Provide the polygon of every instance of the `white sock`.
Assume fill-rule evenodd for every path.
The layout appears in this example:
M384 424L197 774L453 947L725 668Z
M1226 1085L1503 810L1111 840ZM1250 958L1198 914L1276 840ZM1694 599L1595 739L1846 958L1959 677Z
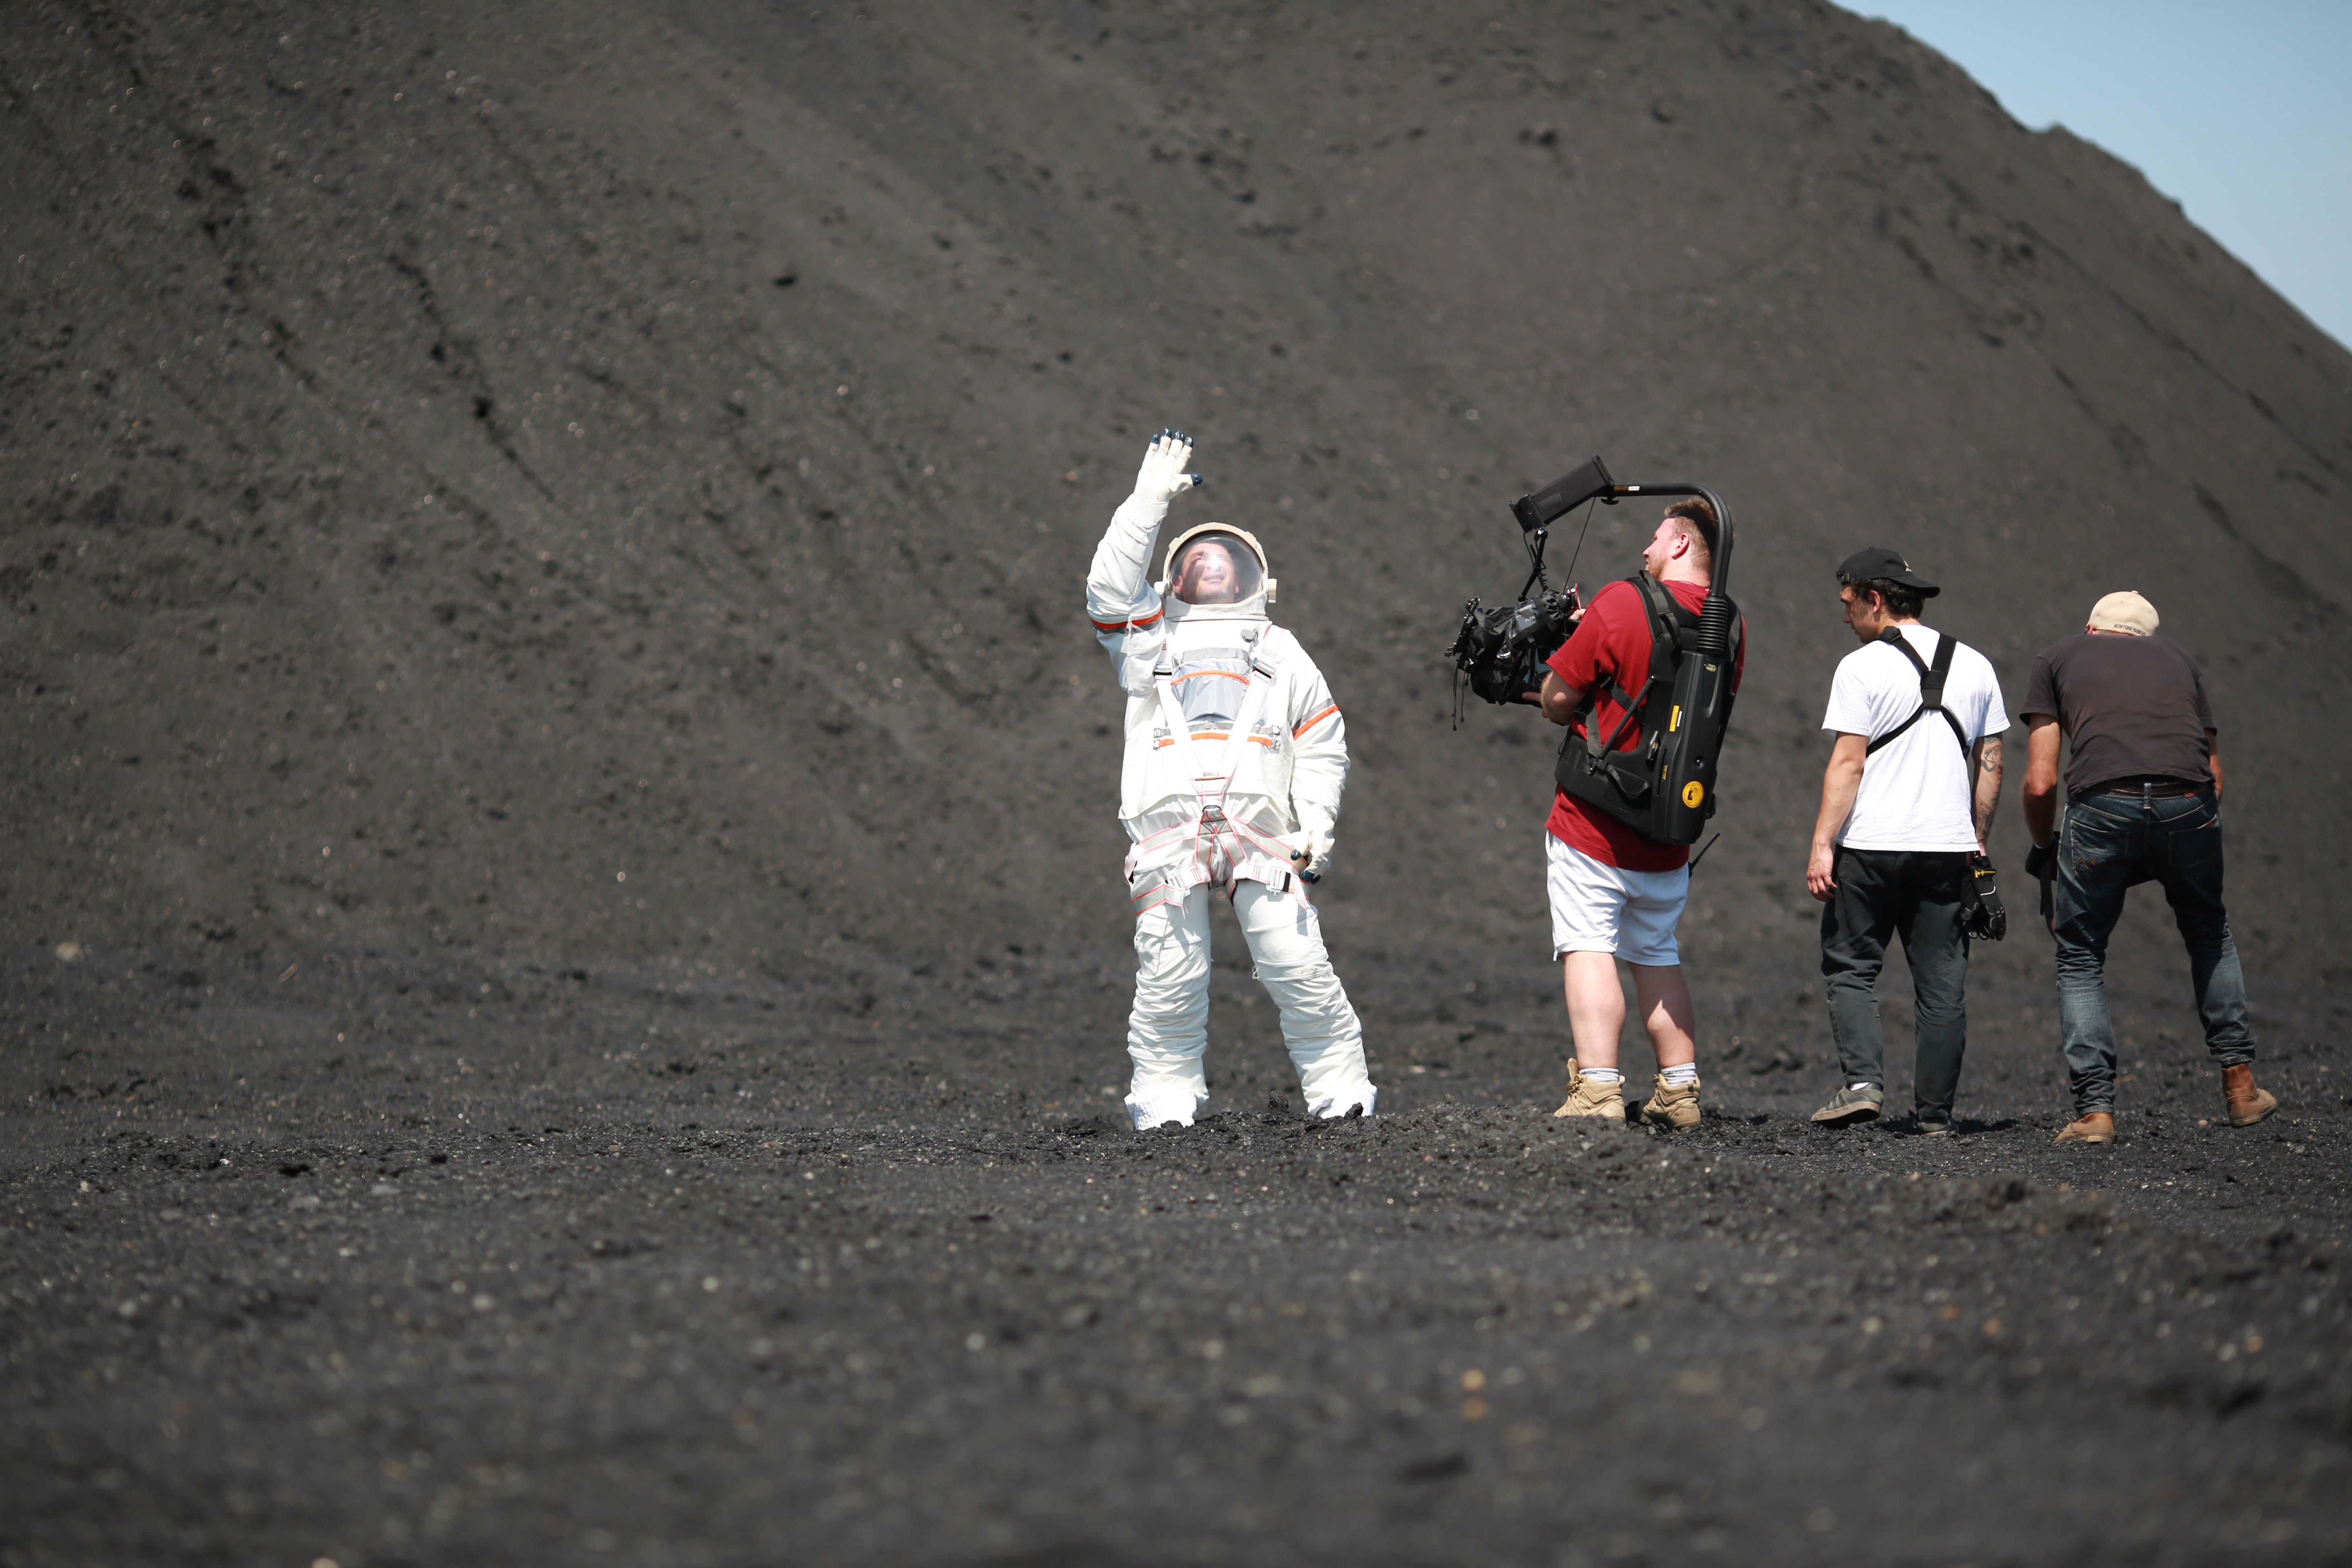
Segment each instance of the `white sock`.
M1866 1081L1851 1083L1849 1087L1850 1090L1859 1090L1878 1088L1876 1084Z
M1619 1069L1612 1068L1580 1068L1580 1074L1582 1078L1599 1083L1616 1083L1622 1081L1622 1075Z
M1662 1080L1667 1087L1680 1087L1696 1083L1697 1079L1697 1069L1695 1062L1663 1068L1660 1076Z

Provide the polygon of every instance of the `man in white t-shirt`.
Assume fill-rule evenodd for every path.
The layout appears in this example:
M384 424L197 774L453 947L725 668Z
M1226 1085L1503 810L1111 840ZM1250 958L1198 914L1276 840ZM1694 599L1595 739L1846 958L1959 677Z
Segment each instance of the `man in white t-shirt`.
M1837 736L1825 773L1807 877L1809 891L1826 906L1822 922L1822 968L1843 1087L1811 1119L1829 1127L1876 1120L1884 1100L1884 1045L1875 989L1890 936L1900 936L1913 976L1916 1005L1915 1125L1923 1134L1948 1132L1965 1046L1966 902L1975 863L1982 857L2000 792L2006 715L1995 671L1984 656L1920 624L1923 602L1939 592L1894 551L1870 548L1849 557L1837 570L1845 622L1864 646L1839 663L1822 727Z

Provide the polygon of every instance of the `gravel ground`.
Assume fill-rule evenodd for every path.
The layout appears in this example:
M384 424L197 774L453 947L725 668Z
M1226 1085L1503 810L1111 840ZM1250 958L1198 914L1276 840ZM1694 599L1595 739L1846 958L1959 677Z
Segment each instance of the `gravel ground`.
M2181 1055L2112 1150L2053 1148L2053 1110L1965 1102L1958 1137L1922 1140L1897 1120L1838 1134L1801 1122L1807 1093L1727 1068L1695 1134L1569 1127L1528 1096L1550 1015L1509 1009L1444 1061L1384 1055L1392 1113L1310 1123L1291 1094L1244 1090L1191 1131L1124 1131L1101 1048L1025 1007L977 1028L933 1009L782 993L750 975L303 973L269 990L195 984L101 955L25 963L0 1077L8 1125L0 1248L6 1562L1122 1562L1457 1561L2315 1562L2352 1552L2342 1101L2321 1061L2273 1070L2287 1110L2254 1131L2211 1127L2212 1076ZM1282 1072L1263 1038L1229 1047L1237 1069Z

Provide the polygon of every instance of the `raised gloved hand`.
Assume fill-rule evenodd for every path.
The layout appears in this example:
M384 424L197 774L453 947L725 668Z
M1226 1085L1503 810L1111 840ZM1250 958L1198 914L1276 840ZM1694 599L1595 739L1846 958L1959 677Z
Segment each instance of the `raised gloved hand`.
M1204 483L1203 476L1185 471L1192 452L1192 439L1182 432L1163 428L1149 445L1136 480L1134 498L1150 503L1162 517L1170 501L1177 495Z

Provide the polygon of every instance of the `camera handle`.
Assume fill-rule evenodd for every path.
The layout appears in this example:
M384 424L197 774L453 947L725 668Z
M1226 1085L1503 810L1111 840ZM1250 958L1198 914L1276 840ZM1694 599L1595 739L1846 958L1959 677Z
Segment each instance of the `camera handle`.
M1522 602L1528 597L1530 590L1539 585L1549 591L1544 554L1549 531L1548 527L1535 529L1525 535L1525 542L1531 565L1530 574L1517 596Z
M1530 575L1523 584L1518 598L1525 601L1531 590L1538 587L1549 591L1545 557L1549 531L1549 524L1526 531L1523 537L1531 564ZM1590 527L1592 508L1588 506L1568 571L1573 588L1573 572ZM1597 495L1589 499L1602 504L1616 505L1613 496Z

